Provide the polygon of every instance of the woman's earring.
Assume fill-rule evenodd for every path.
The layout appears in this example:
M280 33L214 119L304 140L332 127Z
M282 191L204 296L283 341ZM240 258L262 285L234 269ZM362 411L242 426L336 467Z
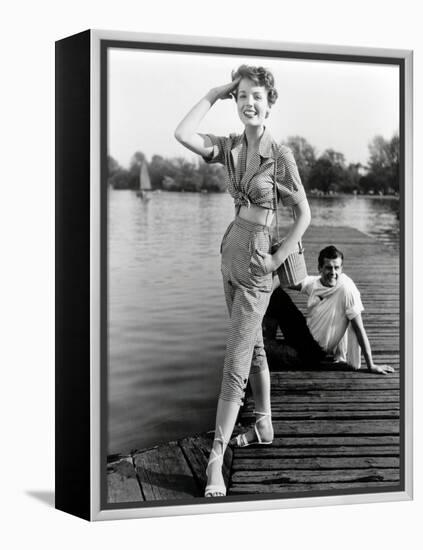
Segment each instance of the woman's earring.
M266 112L265 118L269 118L268 117L270 113L270 112L268 109Z

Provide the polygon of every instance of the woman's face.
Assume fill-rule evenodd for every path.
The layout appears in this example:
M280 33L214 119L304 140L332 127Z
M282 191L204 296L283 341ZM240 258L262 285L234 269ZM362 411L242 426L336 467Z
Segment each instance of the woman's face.
M237 103L238 115L245 126L263 126L270 109L267 98L268 94L265 87L256 85L254 82L247 78L243 78L239 84L237 94Z

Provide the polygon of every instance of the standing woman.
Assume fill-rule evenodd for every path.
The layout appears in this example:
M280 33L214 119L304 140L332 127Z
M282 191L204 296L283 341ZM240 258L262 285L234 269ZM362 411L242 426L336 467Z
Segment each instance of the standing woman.
M226 168L228 190L234 199L236 211L235 219L226 230L221 246L222 260L221 267L226 301L230 316L222 383L216 414L215 436L208 464L205 496L226 496L226 491L222 471L223 457L233 430L249 379L256 408L256 423L254 429L236 438L234 444L244 446L254 443L271 444L273 440L270 395L270 375L264 349L261 324L268 305L272 288L272 274L295 248L310 222L310 210L292 153L288 148L276 144L264 124L277 97L273 75L265 68L242 65L232 75L232 82L212 89L188 112L175 131L175 138L190 150L202 156L206 162L223 164ZM235 97L239 117L244 126L244 134L225 137L196 133L200 122L215 102ZM271 255L270 227L276 206L275 193L275 178L277 195L284 205L294 207L295 220L281 246Z

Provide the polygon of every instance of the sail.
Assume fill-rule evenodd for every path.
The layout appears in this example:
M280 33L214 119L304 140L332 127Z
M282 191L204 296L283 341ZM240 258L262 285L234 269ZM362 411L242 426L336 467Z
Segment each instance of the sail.
M145 190L150 190L152 189L151 184L151 182L147 166L147 164L144 160L141 164L140 169L140 176L139 189L144 191Z

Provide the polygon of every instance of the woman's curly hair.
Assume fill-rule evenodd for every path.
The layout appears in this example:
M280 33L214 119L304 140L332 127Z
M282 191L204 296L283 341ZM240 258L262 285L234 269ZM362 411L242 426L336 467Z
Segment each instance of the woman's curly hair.
M240 77L243 78L247 78L259 86L264 86L268 94L268 102L271 107L275 103L278 97L278 93L274 85L274 76L269 70L263 67L250 66L243 64L236 70L232 72L232 81ZM237 95L237 89L234 94L235 100Z

